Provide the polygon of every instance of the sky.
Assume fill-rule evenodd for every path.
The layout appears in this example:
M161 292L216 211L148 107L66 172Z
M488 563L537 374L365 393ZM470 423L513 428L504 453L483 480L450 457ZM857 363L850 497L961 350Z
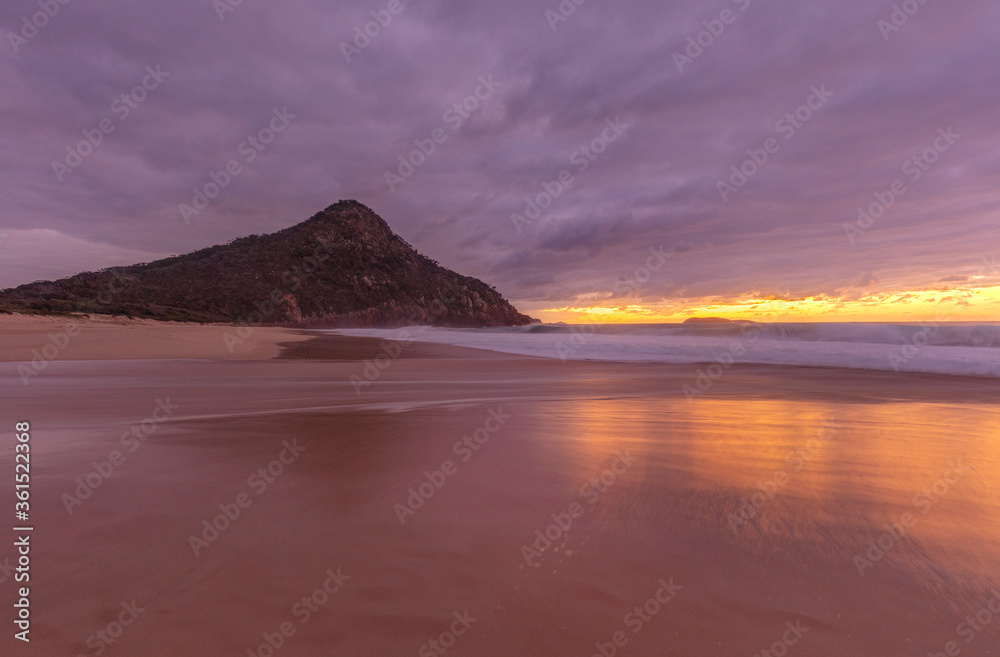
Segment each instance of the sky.
M10 0L0 5L0 175L0 288L153 259L294 225L341 199L355 199L376 210L408 243L448 268L492 283L522 311L547 321L650 322L711 315L773 321L918 321L991 320L1000 317L1000 10L995 0L944 0L688 1L512 0L502 3L463 0L231 1Z

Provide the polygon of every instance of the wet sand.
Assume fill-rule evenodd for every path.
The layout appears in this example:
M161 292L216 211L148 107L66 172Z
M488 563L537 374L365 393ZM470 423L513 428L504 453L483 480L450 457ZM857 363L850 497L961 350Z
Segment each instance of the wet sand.
M978 630L959 625L1000 597L1000 441L995 382L980 379L797 368L733 367L702 396L689 401L680 390L695 379L696 367L547 361L430 345L409 345L365 386L365 370L384 348L378 341L331 337L294 344L303 334L275 329L257 353L286 342L281 359L221 360L229 355L112 360L54 361L25 388L13 362L0 363L5 422L32 421L33 466L32 639L30 647L3 636L4 654L53 655L177 655L566 655L758 655L927 655L955 642L962 655L1000 655L1000 613ZM116 449L125 461L69 514L64 497ZM98 638L133 600L144 611L108 645ZM209 542L204 523L236 508L240 514ZM13 604L13 581L0 582L4 608ZM12 471L12 445L0 446L3 468ZM143 442L121 440L136 424ZM0 558L14 556L8 540Z

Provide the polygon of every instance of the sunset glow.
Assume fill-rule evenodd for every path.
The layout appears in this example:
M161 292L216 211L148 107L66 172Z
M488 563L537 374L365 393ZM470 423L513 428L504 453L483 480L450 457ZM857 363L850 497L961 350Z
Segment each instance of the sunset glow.
M853 299L837 298L822 296L796 299L750 296L733 299L717 299L709 298L644 305L630 305L615 307L608 304L589 306L574 306L537 310L533 313L548 322L584 323L589 322L622 323L682 322L693 317L721 317L734 320L804 322L854 321L859 322L1000 321L1000 285L980 288L958 288L943 290L916 290L876 293Z

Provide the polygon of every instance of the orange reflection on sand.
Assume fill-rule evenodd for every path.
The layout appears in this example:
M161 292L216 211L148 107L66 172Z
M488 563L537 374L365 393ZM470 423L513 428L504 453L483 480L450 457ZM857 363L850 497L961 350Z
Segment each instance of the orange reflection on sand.
M846 562L889 528L903 526L905 538L889 555L891 562L930 583L939 578L924 556L929 553L954 565L953 576L963 573L972 580L995 569L993 547L1000 542L1000 428L997 409L989 405L904 402L823 403L785 399L726 399L703 397L690 404L686 399L634 399L577 403L573 446L582 461L595 463L625 439L640 461L670 468L670 490L663 495L682 495L698 502L703 521L727 528L727 518L747 510L744 499L755 503L746 520L732 527L735 541L754 551L811 543L816 551ZM671 435L658 435L654 428L669 416Z

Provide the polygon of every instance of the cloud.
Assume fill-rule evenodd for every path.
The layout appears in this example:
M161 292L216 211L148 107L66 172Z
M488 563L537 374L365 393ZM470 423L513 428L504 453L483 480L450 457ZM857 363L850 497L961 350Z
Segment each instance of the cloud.
M63 277L68 272L73 273L103 269L111 263L128 264L152 261L172 254L145 251L140 249L120 247L104 243L88 241L48 229L16 229L0 234L0 288L11 287L36 280L45 280ZM30 279L25 277L25 272L34 272Z
M875 275L869 272L863 275L861 279L857 285L863 288L870 287L877 284L879 280Z
M742 3L585 3L553 32L543 13L557 4L517 0L504 4L433 0L409 3L348 64L342 49L384 4L340 5L304 0L276 4L242 3L220 21L210 2L186 0L168 6L146 0L114 8L71 2L19 51L0 58L1 112L6 129L0 136L0 164L5 174L0 232L43 230L45 257L5 259L0 272L4 286L198 248L292 225L341 198L355 198L373 207L410 243L447 267L487 280L519 304L565 308L582 294L607 294L642 262L649 247L663 244L674 256L663 273L637 292L637 303L715 295L735 298L754 289L796 298L855 287L912 289L930 285L996 251L1000 130L994 114L1000 97L1000 7L988 0L970 0L958 6L929 3L886 43L875 24L892 9L855 0L775 6L756 1L681 73L672 57L723 8ZM187 227L177 207L239 153L240 144L259 131L277 106L296 114L295 120ZM159 65L170 75L60 184L51 167L112 112L112 103L140 83L146 68ZM575 180L528 230L519 233L510 218L568 169ZM933 144L939 128L951 126L964 137L915 182L905 176L903 164ZM716 185L772 137L781 148L725 203ZM852 244L843 229L899 178L907 191ZM448 138L393 192L384 176L439 127ZM835 95L786 141L775 125L823 84ZM500 82L495 92L453 129L446 113L474 93L482 75ZM574 155L600 137L608 118L628 122L628 133L582 164ZM7 2L0 10L0 24L13 29L28 5Z

